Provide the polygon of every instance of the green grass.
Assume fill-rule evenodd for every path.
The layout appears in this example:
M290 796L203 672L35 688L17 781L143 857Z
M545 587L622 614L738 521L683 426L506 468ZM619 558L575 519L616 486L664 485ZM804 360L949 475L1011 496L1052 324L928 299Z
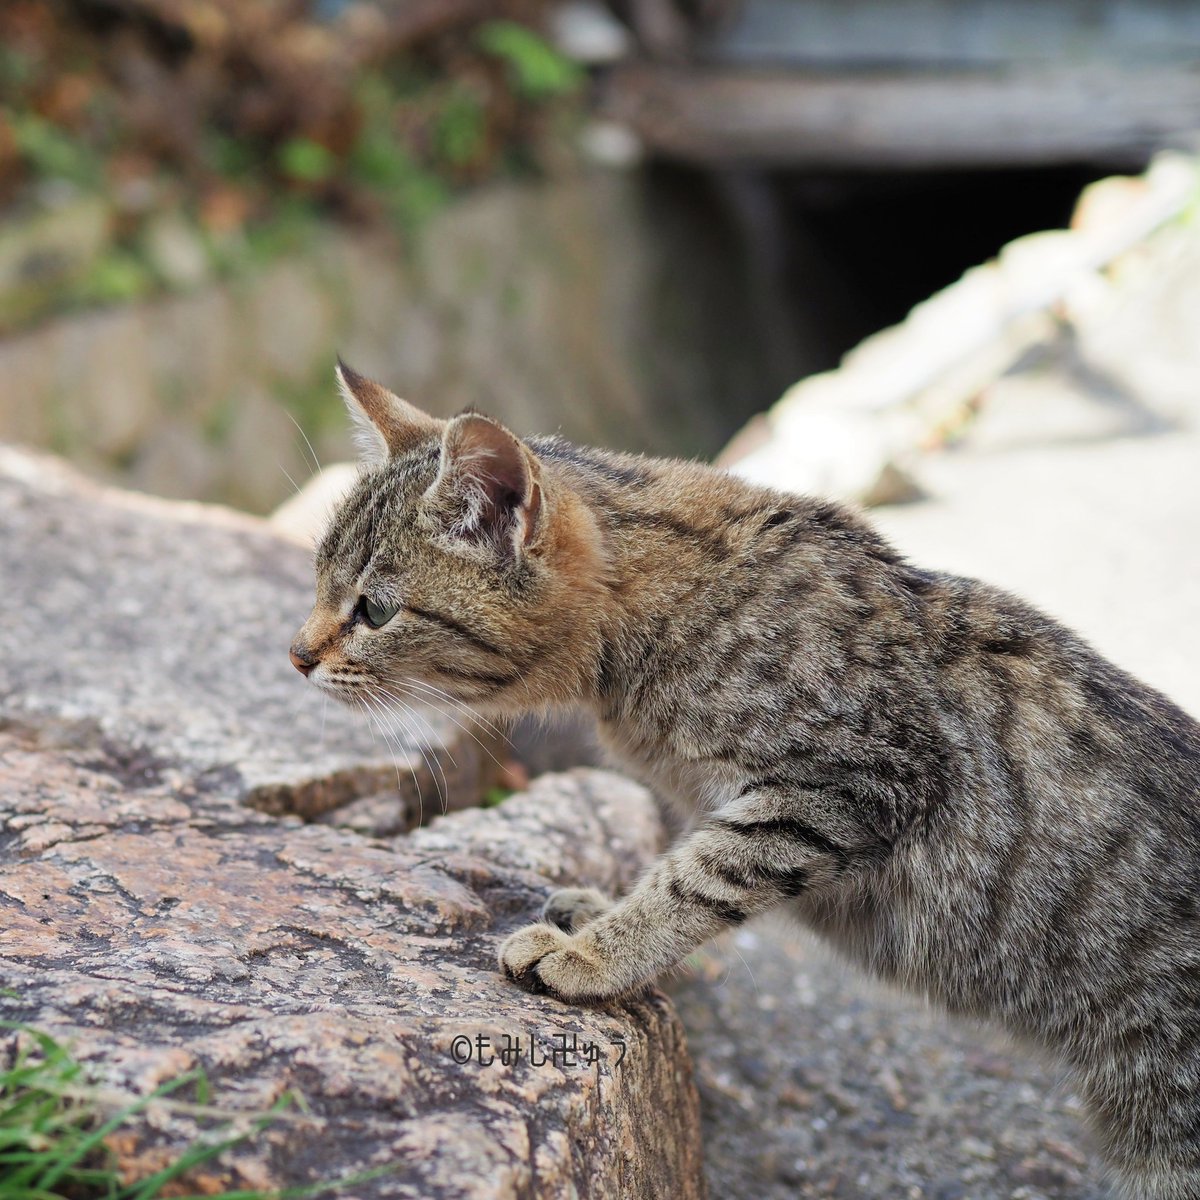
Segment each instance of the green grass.
M154 1103L168 1103L199 1118L212 1118L207 1080L200 1069L184 1073L142 1098L115 1111L104 1104L80 1063L54 1037L23 1024L0 1020L0 1029L26 1034L12 1064L0 1072L0 1199L5 1200L156 1200L168 1184L267 1128L294 1102L286 1093L271 1109L255 1116L247 1132L229 1133L229 1114L222 1114L210 1140L200 1141L185 1150L168 1166L136 1183L123 1183L105 1139ZM246 1190L223 1193L228 1200L297 1200L361 1182L388 1171L386 1167L349 1178L270 1193ZM192 1101L167 1100L177 1093L191 1094Z
M485 791L480 801L480 807L487 808L495 807L501 804L510 796L514 794L514 789L495 786Z

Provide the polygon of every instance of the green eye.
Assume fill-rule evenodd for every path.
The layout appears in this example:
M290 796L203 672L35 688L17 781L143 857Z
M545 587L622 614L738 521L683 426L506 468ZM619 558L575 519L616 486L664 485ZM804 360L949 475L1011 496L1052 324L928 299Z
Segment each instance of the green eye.
M360 598L358 609L366 623L373 628L379 628L391 620L399 610L400 605L396 604L383 606L377 603L364 594Z

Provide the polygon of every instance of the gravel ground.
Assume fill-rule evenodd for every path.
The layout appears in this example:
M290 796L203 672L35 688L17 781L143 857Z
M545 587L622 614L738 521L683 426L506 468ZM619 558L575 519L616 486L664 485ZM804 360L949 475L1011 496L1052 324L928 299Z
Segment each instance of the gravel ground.
M697 1073L709 1187L714 1200L794 1200L798 1197L940 1200L1087 1200L1104 1195L1100 1170L1082 1136L1079 1104L1046 1070L1010 1048L994 1032L944 1018L916 1001L883 992L774 919L747 927L697 957L690 976L670 989L686 1026Z

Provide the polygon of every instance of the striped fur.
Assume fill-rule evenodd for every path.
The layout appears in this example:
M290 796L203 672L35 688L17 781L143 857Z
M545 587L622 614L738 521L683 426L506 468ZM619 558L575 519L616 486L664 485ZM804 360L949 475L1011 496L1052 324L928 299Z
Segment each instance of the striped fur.
M369 468L334 520L318 556L318 604L298 643L320 661L313 680L344 697L432 686L493 716L579 703L596 711L604 739L620 761L693 820L689 831L618 904L578 889L553 896L543 922L515 932L501 947L501 969L520 986L574 1001L603 1001L641 986L723 928L781 906L864 968L958 1013L991 1018L1073 1069L1109 1158L1131 1197L1200 1198L1200 727L1167 699L1112 666L1068 630L997 588L911 566L854 513L827 502L755 488L703 465L637 458L483 430L472 414L433 429L393 407L384 429L391 456ZM494 447L466 462L463 489L485 518L470 535L438 511L435 479L455 478L455 447L470 434ZM398 617L375 631L353 616L362 591L402 604Z

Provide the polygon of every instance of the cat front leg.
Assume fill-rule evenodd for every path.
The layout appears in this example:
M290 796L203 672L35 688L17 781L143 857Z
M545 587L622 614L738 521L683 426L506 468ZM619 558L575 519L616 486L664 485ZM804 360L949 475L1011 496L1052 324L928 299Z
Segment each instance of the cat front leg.
M505 940L500 949L500 966L505 976L527 990L574 1002L600 1002L635 990L718 933L811 888L828 886L850 867L856 854L802 815L793 798L759 795L734 802L654 863L628 897L581 926L569 912L570 931L545 921L522 928ZM553 896L547 909L572 909L568 903L556 906Z

